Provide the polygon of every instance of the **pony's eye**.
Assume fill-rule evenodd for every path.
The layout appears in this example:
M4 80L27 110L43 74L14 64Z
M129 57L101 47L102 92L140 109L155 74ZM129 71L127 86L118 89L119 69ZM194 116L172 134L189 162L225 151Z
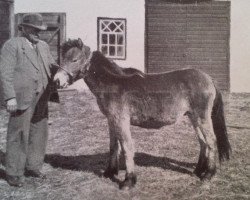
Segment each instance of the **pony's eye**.
M77 62L77 59L74 59L73 62Z

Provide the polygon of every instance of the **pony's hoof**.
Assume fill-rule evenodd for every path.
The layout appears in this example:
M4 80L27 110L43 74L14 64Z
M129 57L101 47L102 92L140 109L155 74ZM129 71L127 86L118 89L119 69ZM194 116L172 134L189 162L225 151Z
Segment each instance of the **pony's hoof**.
M202 171L201 170L196 168L193 172L193 174L200 178L202 177Z
M211 180L211 178L215 175L216 171L216 169L212 169L214 170L210 170L206 172L200 177L201 181L205 181L203 182Z
M120 185L120 189L123 190L128 190L134 187L137 181L137 178L135 174L132 173L128 175L127 174L125 179Z
M113 169L107 168L103 174L104 177L106 178L110 178L111 179L116 175L118 175L118 169Z
M196 169L193 171L193 174L199 177L201 176L202 172L200 170Z

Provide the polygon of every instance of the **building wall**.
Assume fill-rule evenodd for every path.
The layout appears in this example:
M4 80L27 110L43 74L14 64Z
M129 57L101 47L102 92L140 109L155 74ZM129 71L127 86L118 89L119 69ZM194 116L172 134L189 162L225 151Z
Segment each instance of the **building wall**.
M229 50L230 20L230 2L207 1L199 3L174 3L164 0L146 0L146 67L148 72L163 72L187 68L192 68L199 69L209 74L214 80L218 88L224 90L229 91L230 87L229 72L229 61L230 57Z
M230 46L231 54L230 59L231 59L230 63L231 91L236 92L250 92L250 11L250 0L231 0L231 25Z

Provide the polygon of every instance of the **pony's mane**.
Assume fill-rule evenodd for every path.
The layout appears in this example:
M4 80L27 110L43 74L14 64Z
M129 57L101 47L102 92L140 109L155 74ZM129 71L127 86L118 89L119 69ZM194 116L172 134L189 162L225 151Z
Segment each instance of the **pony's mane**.
M101 66L97 68L103 68L103 70L108 71L115 74L120 74L122 73L122 69L117 64L112 61L111 61L107 58L99 51L94 51L92 55L92 57L90 61L93 64L97 66Z
M111 75L122 78L123 76L123 78L136 75L144 78L145 74L139 70L132 68L123 68L121 67L113 61L112 61L107 58L99 51L95 51L92 53L92 57L90 61L91 63L92 64L98 66L98 69L102 70L103 72L108 74Z
M80 49L82 49L82 46L77 39L71 40L69 38L69 40L63 43L61 47L62 49L62 57L65 57L66 52L71 49L71 48L76 47Z

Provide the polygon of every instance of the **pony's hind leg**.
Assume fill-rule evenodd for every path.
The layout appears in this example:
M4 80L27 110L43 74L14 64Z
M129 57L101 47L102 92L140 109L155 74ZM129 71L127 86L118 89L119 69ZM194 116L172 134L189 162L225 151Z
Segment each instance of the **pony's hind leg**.
M189 117L191 122L198 137L198 138L200 145L200 152L198 162L194 171L194 175L195 174L200 178L201 178L203 173L205 172L207 168L206 151L206 142L204 137L198 125L198 118L193 115L189 113L188 112L188 117Z
M211 116L209 115L207 115L203 118L200 119L198 123L199 123L199 127L204 137L206 144L206 150L205 154L206 164L206 170L204 174L201 178L202 180L209 179L216 173L216 161L215 157L216 153L216 137L214 133Z
M209 117L209 113L207 110L206 114L201 117L198 116L194 114L188 114L189 117L198 136L200 145L200 153L198 163L194 172L201 180L208 179L209 179L215 174L216 170L215 158L216 146L216 138L213 129L211 117Z

